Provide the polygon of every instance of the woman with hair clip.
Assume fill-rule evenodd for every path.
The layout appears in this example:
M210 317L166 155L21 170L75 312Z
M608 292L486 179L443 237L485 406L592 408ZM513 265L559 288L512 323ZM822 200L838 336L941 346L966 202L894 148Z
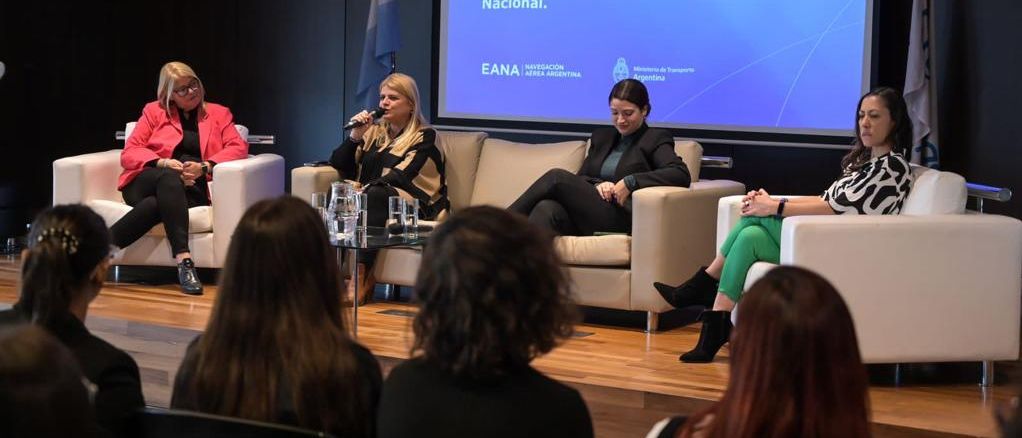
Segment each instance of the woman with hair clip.
M21 293L12 309L0 312L0 326L29 322L45 328L67 346L78 361L85 376L97 389L94 399L95 412L101 425L116 435L123 435L125 423L133 412L144 405L138 366L129 355L90 333L84 325L89 305L98 295L106 278L109 266L110 236L103 219L89 208L81 205L59 205L40 212L32 224L28 239L28 246L22 253Z
M257 202L247 210L235 230L221 276L220 288L206 330L189 346L175 380L171 407L254 420L287 424L326 432L342 437L374 437L375 412L382 382L379 364L369 351L354 341L348 333L340 300L341 281L334 253L321 218L306 202L289 196Z
M719 402L708 409L689 418L677 417L662 421L655 426L647 437L725 437L729 438L796 437L858 438L871 436L867 372L862 362L852 318L843 300L831 284L819 275L802 268L783 266L771 270L746 292L733 336L728 386Z
M631 193L642 188L654 186L674 186L687 187L691 181L688 168L674 150L674 140L668 131L650 127L645 123L651 109L648 92L644 84L636 79L624 79L614 85L608 97L613 128L600 128L592 133L588 152L577 175L563 169L551 169L536 181L507 209L526 215L531 223L550 229L561 235L592 235L597 232L631 232Z
M415 80L406 74L392 73L381 82L379 107L385 111L379 123L374 123L373 115L367 110L352 117L350 121L360 123L332 154L330 162L342 178L354 181L364 189L368 197L367 222L369 226L384 226L387 217L389 196L400 196L410 201L418 201L420 218L429 220L442 219L449 209L443 159L436 145L436 131L429 127L421 111L419 93ZM358 290L362 296L355 298L362 302L370 299L375 281L370 270L376 253L369 253L359 257L365 263L358 266L358 276L362 283Z
M203 289L192 260L188 242L188 208L210 204L209 186L216 164L247 157L248 145L235 128L230 110L226 107L205 101L205 90L201 81L189 66L180 62L170 62L161 67L157 91L157 100L146 105L121 154L122 171L118 185L125 202L133 208L109 229L116 247L124 248L139 239L154 226L162 222L171 248L171 257L176 260L182 293L201 296Z
M380 404L378 427L380 437L592 437L593 431L588 409L577 391L547 377L530 366L532 359L548 352L573 333L577 312L569 290L569 283L554 250L551 233L529 224L523 217L492 207L474 207L458 212L436 229L424 251L415 289L420 307L412 325L415 336L412 358L396 366L388 377Z
M730 232L712 263L707 267L702 267L686 282L676 287L654 282L654 287L667 302L677 308L700 305L713 309L699 315L703 323L697 347L679 357L682 362L710 362L723 344L727 342L731 327L730 312L741 297L748 270L757 261L779 263L781 226L784 217L800 215L863 214L898 214L913 183L910 165L900 152L910 147L912 140L912 123L901 93L891 88L881 87L866 94L859 100L855 128L856 138L851 151L841 161L842 177L834 182L822 195L789 199L772 197L764 190L751 191L742 199L741 220Z

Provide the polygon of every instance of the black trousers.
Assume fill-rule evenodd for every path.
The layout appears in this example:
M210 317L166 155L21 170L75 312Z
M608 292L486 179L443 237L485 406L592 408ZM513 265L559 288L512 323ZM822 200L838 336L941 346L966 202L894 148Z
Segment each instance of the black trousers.
M562 169L552 169L539 178L513 203L509 206L508 210L526 215L533 224L550 229L561 235L574 235L583 236L592 235L596 232L629 232L631 228L631 211L614 203L603 200L593 185L583 177Z
M125 202L134 208L112 226L110 230L114 244L123 249L140 238L154 226L162 221L171 247L173 257L183 252L189 252L188 241L188 208L209 204L206 185L198 182L192 187L185 186L178 172L167 168L146 168L133 179L122 191Z

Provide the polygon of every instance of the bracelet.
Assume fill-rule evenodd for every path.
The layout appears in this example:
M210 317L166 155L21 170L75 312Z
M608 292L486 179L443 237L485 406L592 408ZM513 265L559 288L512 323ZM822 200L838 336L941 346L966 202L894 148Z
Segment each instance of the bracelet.
M779 199L779 201L776 214L778 216L783 216L783 213L785 205L788 200L788 199L783 197Z

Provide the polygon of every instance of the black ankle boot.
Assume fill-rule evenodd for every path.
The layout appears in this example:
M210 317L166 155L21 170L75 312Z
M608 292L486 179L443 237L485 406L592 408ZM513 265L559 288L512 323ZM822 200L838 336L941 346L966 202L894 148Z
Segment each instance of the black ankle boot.
M731 320L731 312L727 311L705 311L699 316L703 323L699 339L695 348L679 357L682 362L691 363L705 363L712 362L717 352L724 344L728 342L731 330L733 328Z
M177 264L178 272L178 276L182 292L189 295L203 295L203 287L198 277L196 269L191 258L185 258L183 261Z
M688 280L679 286L675 287L655 281L654 286L660 295L670 304L676 308L681 308L696 305L701 305L707 308L712 307L718 287L718 281L705 272L706 266L699 268L697 272Z

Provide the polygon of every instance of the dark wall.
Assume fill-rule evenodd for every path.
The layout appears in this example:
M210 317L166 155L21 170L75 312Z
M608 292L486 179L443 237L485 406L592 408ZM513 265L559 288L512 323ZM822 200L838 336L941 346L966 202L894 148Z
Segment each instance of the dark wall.
M961 174L971 182L1022 190L1022 151L1022 126L1019 107L1022 100L1022 50L1018 46L1022 39L1022 29L1018 22L1022 14L1022 3L1011 0L972 1L958 0L943 2L938 17L939 32L948 39L939 49L937 62L942 66L937 78L942 90L940 113L941 163L944 168ZM986 211L1022 218L1022 200L1017 192L1014 200L1007 203L986 202Z
M248 125L252 133L277 135L276 146L252 146L252 153L274 152L285 157L289 169L309 160L324 159L340 137L344 84L345 1L295 0L284 2L269 0L243 0L152 2L51 0L44 2L3 2L0 6L0 61L7 63L7 74L0 82L0 148L17 160L6 160L8 169L0 174L0 237L23 232L25 221L51 201L52 161L61 157L122 147L112 134L137 118L144 103L154 100L159 68L167 61L178 60L191 64L206 85L207 100L231 107L237 123Z

